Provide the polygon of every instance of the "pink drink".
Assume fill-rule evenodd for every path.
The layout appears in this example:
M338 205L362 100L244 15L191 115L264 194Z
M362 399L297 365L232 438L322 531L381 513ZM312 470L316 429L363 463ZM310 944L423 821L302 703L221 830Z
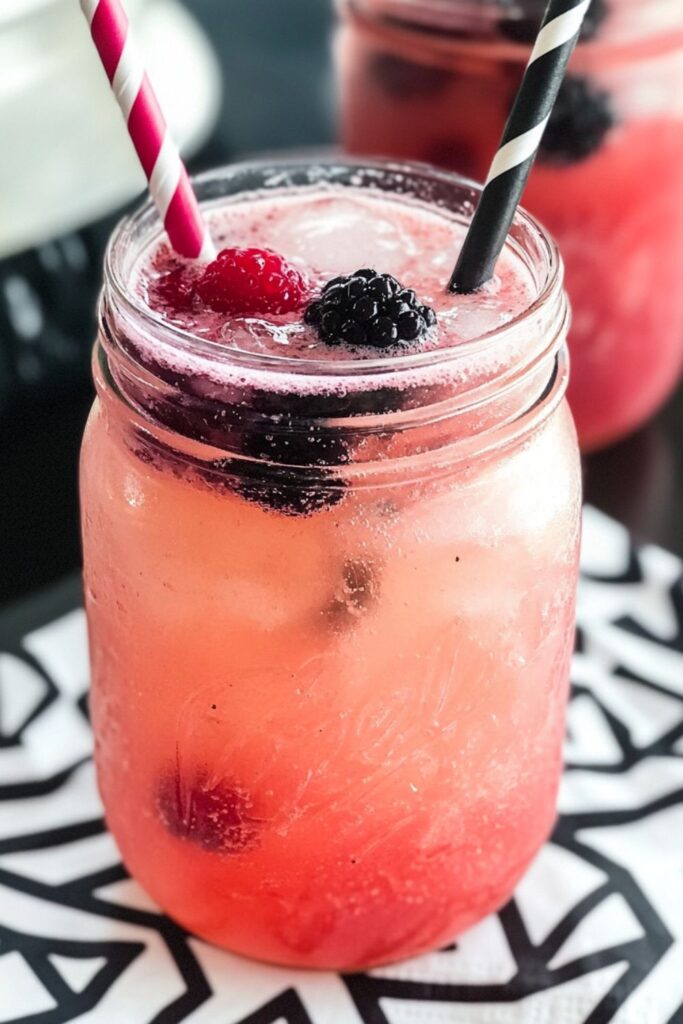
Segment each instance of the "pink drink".
M567 268L567 286L574 314L569 340L572 364L569 398L583 449L591 449L611 442L640 426L663 402L679 380L683 361L683 297L678 283L683 275L683 6L679 0L594 0L586 25L585 38L576 51L523 201L556 238ZM517 90L544 3L536 0L341 0L342 22L337 49L342 89L343 136L349 152L425 161L484 180Z
M129 869L168 912L190 930L233 951L283 964L350 969L390 961L436 947L503 903L552 827L560 766L577 569L580 487L576 440L564 396L566 307L556 255L532 221L519 217L497 279L481 297L451 298L442 291L460 242L470 190L448 175L331 167L227 170L199 186L202 196L223 196L210 213L216 241L276 248L316 283L367 265L395 275L436 308L440 321L419 349L378 353L327 347L297 314L236 319L162 304L155 280L175 263L158 245L153 216L145 212L119 230L109 254L95 367L98 398L87 429L82 460L83 527L98 774L108 820Z

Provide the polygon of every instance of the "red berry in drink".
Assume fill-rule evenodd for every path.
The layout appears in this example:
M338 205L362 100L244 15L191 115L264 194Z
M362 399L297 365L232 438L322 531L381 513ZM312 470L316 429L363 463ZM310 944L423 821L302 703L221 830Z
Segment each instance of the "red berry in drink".
M157 807L161 820L172 835L188 840L209 851L236 854L241 853L254 846L258 838L259 822L253 815L250 798L242 788L225 779L216 781L201 772L187 778L175 769L163 777L157 791Z
M181 266L161 274L150 282L148 300L152 308L160 308L173 314L190 312L193 308L196 285L196 275L188 267Z
M300 271L289 263L280 255L268 249L248 248L226 248L221 251L216 259L204 269L197 286L197 292L203 303L214 311L236 315L255 315L269 313L285 313L299 308L303 303L306 291L306 282Z

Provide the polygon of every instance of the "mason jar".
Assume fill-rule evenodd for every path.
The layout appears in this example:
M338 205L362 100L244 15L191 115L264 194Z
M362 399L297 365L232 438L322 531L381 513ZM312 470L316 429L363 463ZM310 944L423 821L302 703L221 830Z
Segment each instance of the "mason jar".
M81 478L85 587L92 666L91 705L99 783L108 822L128 868L162 907L190 931L242 955L303 967L356 969L431 950L504 903L553 826L573 636L580 512L580 467L575 432L566 402L568 309L556 245L526 213L517 214L508 245L534 282L528 303L509 323L451 348L332 362L250 351L195 336L149 309L132 283L140 258L161 238L157 216L148 205L119 226L109 245L93 365L97 394L83 444ZM365 193L468 222L477 189L460 178L428 168L334 164L237 165L197 179L197 192L207 212L262 196Z
M568 394L583 449L608 444L640 426L665 400L679 380L683 358L683 293L678 285L683 275L683 5L677 0L594 0L543 142L523 202L556 237L566 265L567 286L574 314L569 341L573 372ZM543 10L541 0L340 0L341 26L336 46L341 83L343 137L349 152L423 160L484 180L518 87Z

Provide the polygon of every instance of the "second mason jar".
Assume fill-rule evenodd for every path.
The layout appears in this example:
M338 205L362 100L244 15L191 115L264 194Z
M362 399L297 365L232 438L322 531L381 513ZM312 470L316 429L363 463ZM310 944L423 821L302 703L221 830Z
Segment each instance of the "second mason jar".
M594 0L523 201L557 238L565 263L574 319L570 336L572 371L569 397L584 450L610 443L641 425L662 403L679 380L683 358L683 76L683 8L677 0ZM522 74L544 5L535 0L341 0L342 23L337 48L342 91L343 136L351 153L419 159L484 180Z

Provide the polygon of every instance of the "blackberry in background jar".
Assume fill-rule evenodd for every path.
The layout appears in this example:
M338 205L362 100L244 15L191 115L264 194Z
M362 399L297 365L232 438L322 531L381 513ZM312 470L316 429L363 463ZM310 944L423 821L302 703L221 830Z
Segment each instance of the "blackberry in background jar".
M593 0L522 202L556 237L564 256L573 317L569 341L573 364L568 395L584 450L606 446L637 428L662 405L679 379L683 358L683 305L679 299L683 261L683 4L660 0ZM339 0L342 14L336 44L338 74L341 80L343 141L349 152L428 162L484 181L495 152L543 14L544 0L353 0Z

